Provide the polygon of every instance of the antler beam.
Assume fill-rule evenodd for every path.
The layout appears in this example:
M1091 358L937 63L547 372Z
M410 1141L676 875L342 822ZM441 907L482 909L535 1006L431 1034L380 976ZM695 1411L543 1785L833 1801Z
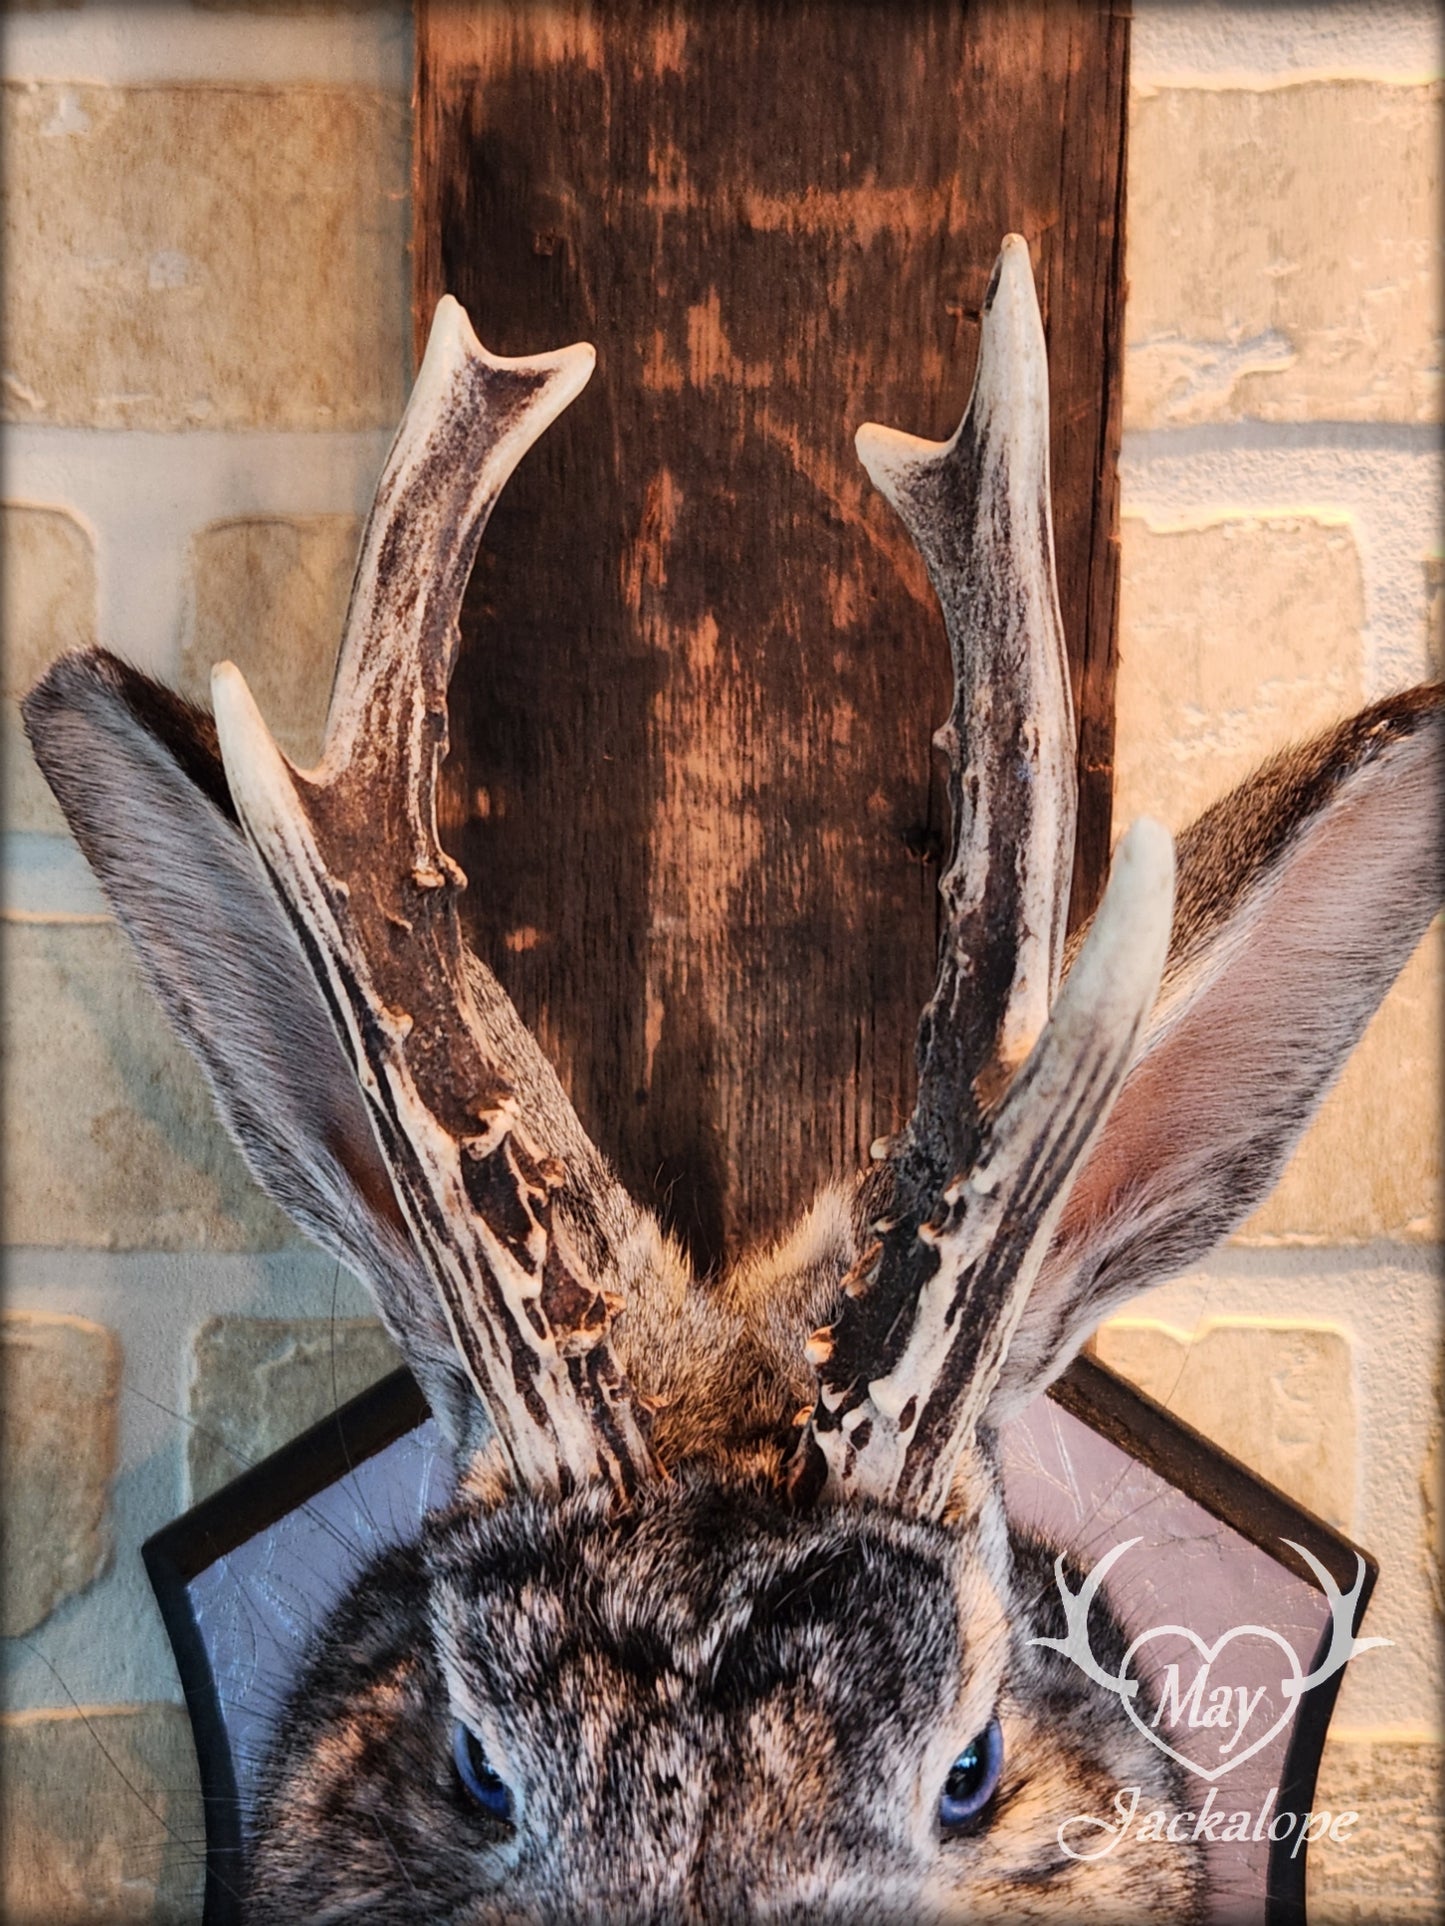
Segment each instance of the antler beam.
M1027 244L1015 235L1005 241L985 299L977 374L965 417L951 440L937 445L869 424L856 437L861 458L921 549L942 606L954 666L954 709L935 739L948 756L953 839L940 887L945 909L937 986L918 1028L918 1099L904 1132L883 1150L884 1168L870 1186L875 1238L845 1282L845 1303L835 1328L815 1334L808 1351L819 1372L819 1395L792 1463L795 1491L879 1496L936 1515L946 1509L959 1457L985 1408L1072 1180L1125 1076L1162 971L1172 912L1173 844L1159 825L1141 821L1119 847L1104 902L1057 1003L1075 828L1074 726L1055 582L1049 496L1047 366Z
M558 1491L597 1475L628 1491L655 1467L608 1335L619 1300L591 1278L553 1203L568 1174L533 1137L509 1072L475 1003L456 904L466 878L439 844L435 813L436 777L447 748L447 691L457 649L461 599L489 512L517 461L589 380L595 353L583 345L527 360L503 360L483 350L458 303L440 302L422 366L381 481L362 545L320 765L298 773L276 747L237 668L222 663L213 676L213 704L226 775L247 833L291 918L358 1076L401 1210L438 1291L457 1350L525 1483Z

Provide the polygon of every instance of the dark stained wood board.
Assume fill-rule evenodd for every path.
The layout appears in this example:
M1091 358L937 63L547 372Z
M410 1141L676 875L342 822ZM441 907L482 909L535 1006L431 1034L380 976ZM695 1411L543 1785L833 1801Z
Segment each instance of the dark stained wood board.
M469 875L468 930L557 1064L589 1131L706 1266L786 1226L828 1176L852 1173L912 1106L914 1026L932 986L942 791L930 734L949 706L943 626L919 560L853 455L852 432L868 418L940 438L955 427L969 393L982 295L1001 236L1020 230L1033 250L1050 351L1056 547L1080 722L1081 828L1074 911L1095 900L1108 849L1112 756L1127 10L1094 0L999 4L506 6L421 3L418 16L414 230L417 348L441 292L455 293L492 351L519 355L590 339L600 356L592 384L521 465L492 520L466 605L441 806L443 836Z

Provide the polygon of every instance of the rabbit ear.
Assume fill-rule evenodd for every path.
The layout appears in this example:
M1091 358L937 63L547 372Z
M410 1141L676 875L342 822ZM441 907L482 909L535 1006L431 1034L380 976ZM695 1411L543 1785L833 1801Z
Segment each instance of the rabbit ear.
M1284 754L1208 811L1179 841L1176 919L1161 989L1134 1067L1075 1184L1017 1330L985 1422L1001 1423L1060 1373L1095 1326L1129 1298L1202 1257L1267 1195L1302 1132L1442 901L1441 777L1445 770L1445 689L1435 685L1385 700L1305 747Z
M39 762L173 1026L201 1062L221 1115L261 1187L311 1238L371 1285L390 1333L406 1355L444 1429L464 1449L475 1443L483 1418L406 1231L356 1083L293 934L236 822L209 717L104 651L62 657L24 701L25 720Z

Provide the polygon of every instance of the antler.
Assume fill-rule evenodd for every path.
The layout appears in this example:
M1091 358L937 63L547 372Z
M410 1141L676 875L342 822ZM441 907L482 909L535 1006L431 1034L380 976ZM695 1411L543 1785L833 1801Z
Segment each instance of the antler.
M871 425L858 430L859 455L919 546L942 605L956 679L953 712L935 739L948 756L953 839L939 889L946 909L936 990L919 1023L917 1100L907 1127L892 1143L874 1148L886 1166L868 1193L882 1203L872 1243L847 1279L839 1323L809 1341L820 1393L793 1460L794 1489L901 1500L934 1515L946 1507L958 1458L982 1413L1077 1168L1119 1089L1159 983L1172 916L1173 844L1159 825L1141 820L1119 846L1104 900L1057 1003L1075 825L1074 725L1055 582L1048 488L1048 397L1045 349L1026 242L1006 238L985 298L977 374L965 417L950 442L934 444Z
M921 1019L917 1045L920 1081L910 1132L935 1157L962 1169L976 1151L980 1120L1041 1034L1057 987L1063 951L1076 827L1075 729L1065 643L1056 590L1049 492L1049 402L1045 346L1026 242L1014 235L1005 239L985 297L978 366L965 417L950 441L939 445L869 423L859 429L855 444L867 473L896 510L924 559L943 611L954 673L953 711L933 739L947 757L952 840L939 887L946 914L936 990Z
M215 718L228 781L246 831L292 921L361 1085L399 1205L443 1305L455 1346L522 1479L555 1490L597 1475L628 1491L654 1467L608 1336L620 1300L593 1280L555 1202L571 1173L534 1133L557 1120L536 1113L566 1103L530 1063L520 1080L506 1046L520 1026L499 988L464 947L456 905L466 877L439 845L435 815L436 776L447 747L447 691L457 649L460 602L490 508L523 453L588 381L596 357L585 345L522 361L492 357L482 348L457 302L440 301L422 367L380 483L362 547L319 767L303 775L277 749L237 668L222 663L212 677ZM600 1162L568 1111L559 1132L565 1154Z

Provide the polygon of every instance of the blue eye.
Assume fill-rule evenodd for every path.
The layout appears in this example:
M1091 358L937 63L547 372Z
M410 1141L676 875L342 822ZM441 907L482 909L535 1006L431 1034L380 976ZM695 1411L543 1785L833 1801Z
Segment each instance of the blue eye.
M959 1755L950 1771L939 1801L940 1824L945 1833L963 1828L978 1816L997 1790L1003 1759L1003 1739L998 1720L994 1719Z
M453 1727L452 1744L453 1761L461 1783L472 1802L491 1819L504 1823L512 1822L514 1807L511 1791L490 1766L481 1743L464 1721L456 1720Z

